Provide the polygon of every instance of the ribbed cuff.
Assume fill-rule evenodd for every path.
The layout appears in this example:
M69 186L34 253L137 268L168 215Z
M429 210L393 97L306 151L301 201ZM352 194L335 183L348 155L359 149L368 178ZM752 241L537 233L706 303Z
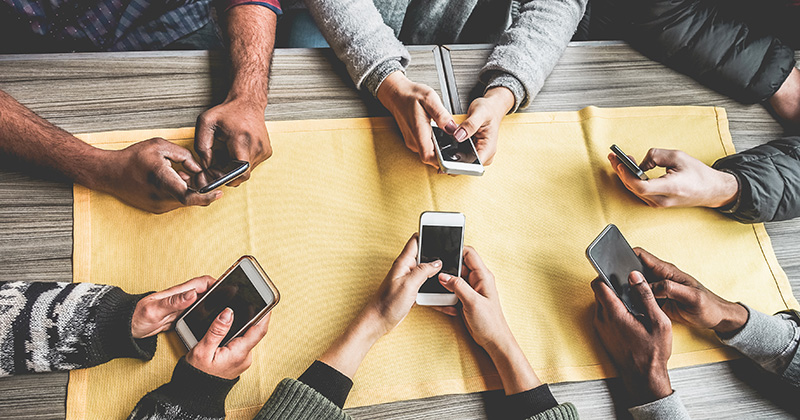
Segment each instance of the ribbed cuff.
M182 357L178 362L174 370L170 381L149 394L151 398L159 399L178 406L184 411L197 414L198 416L225 418L225 400L232 387L238 382L238 378L230 380L214 376L201 371L190 364Z
M317 360L297 379L312 388L339 407L342 408L353 385L352 380L334 368L322 362Z
M345 420L349 418L344 411L321 394L302 382L287 378L280 382L270 397L253 420L315 419L338 420Z
M384 80L391 74L397 71L406 72L400 61L394 59L390 59L380 64L378 64L372 72L364 79L363 86L371 93L373 97L377 98L377 91Z
M557 406L558 404L547 384L543 384L535 388L522 392L506 396L505 398L508 418L515 419L526 419Z
M516 112L521 105L521 104L526 103L526 92L523 84L519 79L509 73L494 71L489 76L486 89L485 89L484 93L491 88L498 87L503 87L507 88L512 92L515 99L515 103L511 110L507 113L510 114Z
M527 420L578 420L579 418L578 412L575 406L570 403L563 403L565 404L558 405L545 411L528 418Z
M140 339L133 339L131 329L131 320L136 306L139 300L151 293L132 295L126 293L118 287L114 287L101 297L96 309L96 327L89 351L90 365L104 363L115 358L136 358L149 361L154 356L157 342L156 336Z
M749 313L748 320L740 331L730 337L719 337L721 342L734 348L766 369L778 373L787 367L771 365L779 359L790 359L795 353L789 354L793 349L786 348L793 343L796 333L794 323L782 318L765 314L743 305Z
M666 397L646 404L629 408L629 412L633 416L634 420L690 420L690 417L685 407L677 394L673 390L673 393Z

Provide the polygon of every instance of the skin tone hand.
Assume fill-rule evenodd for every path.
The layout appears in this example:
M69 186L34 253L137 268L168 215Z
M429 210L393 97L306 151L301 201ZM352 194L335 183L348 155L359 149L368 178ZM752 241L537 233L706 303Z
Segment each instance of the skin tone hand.
M499 126L503 118L515 104L515 99L512 92L504 87L495 87L487 90L483 97L475 99L470 105L466 118L455 132L454 136L460 143L472 136L480 161L485 165L491 165L497 150L497 141Z
M643 181L632 175L614 154L609 154L608 159L620 179L627 188L651 207L691 207L698 206L716 208L731 204L737 199L739 187L735 176L729 173L713 169L682 151L652 148L648 152L639 167L645 172L658 166L667 168L666 174L658 178Z
M267 315L257 323L253 325L241 336L233 339L225 346L219 347L223 340L229 331L233 322L234 313L230 308L225 308L212 323L207 333L186 356L186 361L196 368L208 374L227 379L234 379L240 375L249 368L252 362L252 350L267 333L271 313Z
M464 247L464 266L462 270L463 278L443 273L439 274L439 281L448 290L454 292L462 304L460 312L469 333L477 343L487 351L499 373L506 395L514 394L532 389L542 384L515 339L504 317L495 284L494 277L475 250L471 247ZM451 316L456 316L460 313L455 307L432 307Z
M398 325L407 315L414 305L419 289L428 278L434 276L441 268L441 261L416 265L418 246L417 235L413 235L395 262L376 293L345 331L319 359L350 378L352 378L369 350L377 340Z
M642 322L632 315L612 289L599 279L595 279L592 283L596 301L594 325L600 338L609 354L633 400L633 405L640 405L669 396L672 392L667 366L672 347L672 330L669 318L659 307L649 286L641 273L634 271L629 275L630 292L634 298L642 301L644 309L644 315Z
M638 255L644 266L651 271L654 277L654 282L650 284L652 290L656 298L667 298L666 303L662 306L663 310L671 319L696 328L712 329L716 332L723 335L734 333L741 329L748 320L748 310L740 304L727 301L707 289L699 282L691 276L683 272L672 264L661 260L641 248L635 248L634 252Z
M435 121L438 126L451 135L455 132L457 126L450 113L445 109L439 96L433 89L425 85L413 82L402 73L398 71L388 75L377 90L377 98L392 114L400 129L407 147L414 152L419 154L421 161L438 169L439 166L433 143L430 121Z
M769 100L770 104L778 116L791 123L796 124L800 124L800 70L793 68L790 74L778 90Z
M145 296L137 304L134 310L131 321L131 331L133 337L139 339L149 337L172 328L175 321L182 313L186 309L196 301L198 296L210 288L217 280L210 276L201 276L165 290Z
M93 174L91 182L86 182L87 186L113 195L132 206L155 213L162 213L186 206L207 206L222 196L221 190L206 194L199 194L189 190L187 183L191 175L181 171L177 171L172 167L173 163L181 164L188 173L197 173L201 171L199 164L194 160L189 150L160 138L154 138L131 145L119 151L94 149L95 160L101 168Z
M250 162L250 168L240 177L230 182L228 186L237 186L249 179L252 169L270 157L272 152L269 136L264 120L264 115L267 104L268 84L268 77L272 53L274 46L274 37L277 17L275 13L260 5L241 5L228 10L226 17L226 31L229 39L233 81L226 100L222 103L202 113L197 119L195 139L195 147L203 167L209 168L215 160L215 153L222 153L213 149L215 141L223 143L227 146L227 156L216 156L224 161L229 157L234 159Z

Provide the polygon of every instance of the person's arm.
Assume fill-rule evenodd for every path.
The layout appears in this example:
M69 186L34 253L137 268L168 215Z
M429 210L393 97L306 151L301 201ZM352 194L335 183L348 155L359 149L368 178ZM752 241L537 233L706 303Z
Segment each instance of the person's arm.
M622 2L632 23L631 33L628 37L632 45L650 57L662 62L676 70L686 74L714 89L744 103L755 103L768 99L780 88L794 67L794 51L774 36L749 28L746 23L726 14L727 3L702 0L649 0L645 1Z
M86 283L26 282L0 282L0 305L3 321L0 325L0 362L0 377L22 373L61 371L95 366L122 357L150 360L156 350L156 334L169 328L174 319L196 299L197 294L206 290L210 277L201 277L158 293L131 295L116 287Z
M271 313L248 329L245 334L232 340L224 346L220 345L232 326L234 314L230 308L226 308L215 318L206 334L186 356L180 359L174 370L170 381L144 396L137 404L127 419L132 420L159 420L164 418L190 420L225 419L225 400L232 387L237 383L240 375L249 368L252 362L252 350L267 333Z
M185 180L189 175L173 170L172 163L182 164L185 170L194 173L201 171L199 164L195 162L189 150L159 138L150 139L117 151L101 150L86 143L43 119L4 92L0 91L0 160L10 160L30 173L45 172L66 178L84 186L111 194L133 206L152 212L160 213L187 205L208 205L222 195L218 192L204 195L196 194L189 190Z
M215 160L225 161L228 156L213 156L212 149L215 141L224 142L230 157L249 162L251 166L244 175L233 181L228 185L236 186L249 179L252 170L272 155L270 141L264 120L264 116L268 101L269 74L274 46L277 16L280 11L278 2L274 0L252 1L229 0L216 3L218 13L225 16L224 25L228 40L231 63L232 83L224 102L202 113L197 120L195 136L195 148L204 167L210 167Z
M461 303L461 315L473 339L486 350L493 362L501 379L506 395L504 418L515 419L577 419L578 415L574 406L569 403L559 405L553 396L548 386L540 381L513 335L503 314L493 275L473 248L465 247L463 261L462 278L443 273L439 275L439 281L446 289L455 293ZM435 307L433 308L451 316L459 316L459 311L454 307Z

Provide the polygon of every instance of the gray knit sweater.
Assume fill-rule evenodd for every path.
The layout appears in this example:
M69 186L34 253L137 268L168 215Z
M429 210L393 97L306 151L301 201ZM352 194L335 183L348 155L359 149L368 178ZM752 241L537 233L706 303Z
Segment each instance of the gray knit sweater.
M403 44L435 44L488 42L496 45L479 75L488 88L499 86L507 87L514 93L515 105L512 111L527 106L539 91L567 46L584 12L587 0L384 0L305 0L306 5L326 40L346 67L357 88L363 87L375 95L382 81L394 71L404 71L411 57Z

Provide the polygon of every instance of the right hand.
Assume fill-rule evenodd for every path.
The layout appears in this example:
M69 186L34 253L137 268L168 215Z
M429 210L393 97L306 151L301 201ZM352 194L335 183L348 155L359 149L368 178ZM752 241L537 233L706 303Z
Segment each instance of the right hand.
M499 347L503 347L515 340L504 316L495 283L494 277L475 250L467 245L464 250L462 274L463 278L443 273L439 274L439 282L448 290L455 293L462 305L461 312L467 329L477 344L489 351ZM452 316L458 315L458 310L454 307L433 307L434 309Z
M449 134L453 135L457 126L450 113L445 109L439 96L433 89L425 85L410 81L402 72L398 71L391 74L381 83L376 95L378 99L393 115L400 129L407 147L414 152L418 153L422 162L437 168L439 167L434 148L430 121L434 120L439 127Z
M251 350L257 345L267 332L271 314L268 314L257 323L253 325L241 336L233 339L225 346L219 347L223 340L229 331L233 322L234 313L230 308L226 308L215 318L206 334L186 356L186 361L194 367L210 375L226 379L235 379L251 366L252 360Z
M727 205L735 201L738 195L738 182L733 174L713 169L682 151L652 148L647 154L639 166L644 172L657 167L667 167L666 174L658 178L643 181L632 175L614 154L609 154L608 158L613 168L627 189L631 191L651 207L691 207L698 206L716 208Z
M125 202L140 209L155 213L162 213L186 206L207 206L222 196L222 192L218 191L203 195L188 190L187 180L191 177L186 173L176 171L172 166L173 162L181 164L189 172L193 174L199 173L202 169L192 156L189 150L161 138L153 138L132 145L118 151L100 151L98 158L102 168L90 186L113 195Z
M643 249L637 247L633 250L639 257L645 267L653 273L654 280L650 285L655 297L668 299L662 307L663 311L672 319L693 327L712 329L718 333L725 334L741 329L748 320L748 312L746 308L737 303L730 302L713 293L691 276L683 272L672 264L661 260Z

